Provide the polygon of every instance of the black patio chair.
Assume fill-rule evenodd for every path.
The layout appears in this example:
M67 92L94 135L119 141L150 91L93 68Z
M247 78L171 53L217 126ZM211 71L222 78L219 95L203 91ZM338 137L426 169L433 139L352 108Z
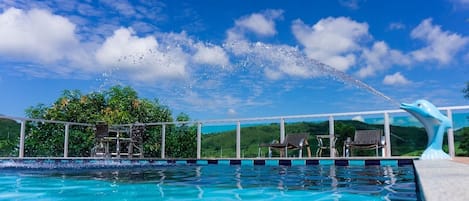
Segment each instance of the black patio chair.
M263 147L269 147L269 149L276 149L280 150L280 157L283 157L288 156L288 150L299 150L299 156L301 159L302 155L302 151L305 147L307 150L308 157L311 157L311 152L310 147L308 141L309 134L307 133L301 133L299 134L287 134L283 142L277 143L261 144L258 146Z
M379 130L356 130L355 133L353 141L347 142L347 140L344 144L345 147L348 148L348 154L349 152L351 156L352 155L352 151L356 149L361 150L371 150L375 149L376 151L376 156L378 156L378 148L382 148L386 145L385 144L382 140L384 136L383 135L383 131L378 129Z

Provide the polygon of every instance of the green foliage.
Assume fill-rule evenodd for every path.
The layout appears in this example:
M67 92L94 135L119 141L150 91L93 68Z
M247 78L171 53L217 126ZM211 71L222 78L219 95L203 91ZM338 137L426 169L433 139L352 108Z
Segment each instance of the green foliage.
M91 123L100 121L104 121L110 124L117 124L159 122L167 122L172 121L171 112L166 106L159 104L158 100L152 101L138 98L137 92L129 87L114 86L108 90L101 92L93 92L89 94L84 94L77 90L65 90L61 96L49 107L41 103L35 107L30 107L26 112L30 118L52 120L57 120L70 122ZM28 122L25 146L25 156L63 156L64 125L58 124ZM93 128L80 126L71 126L69 136L69 152L70 156L89 156L91 148L93 144L94 136ZM162 133L159 128L154 127L146 129L146 135L144 147L146 156L157 156L159 151L161 136L156 133Z
M0 119L0 157L15 156L17 156L17 148L19 140L20 126L20 124L12 120L6 119Z
M457 138L461 139L457 141L460 141L459 147L463 152L465 156L469 156L469 127L464 127L466 128L461 129L455 133L456 138Z

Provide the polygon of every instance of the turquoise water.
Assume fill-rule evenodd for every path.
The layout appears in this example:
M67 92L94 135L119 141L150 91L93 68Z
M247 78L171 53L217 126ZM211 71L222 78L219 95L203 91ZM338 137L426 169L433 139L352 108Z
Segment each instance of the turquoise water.
M65 169L61 170L39 169L4 169L0 171L0 200L44 201L55 200L99 200L103 201L138 200L282 200L418 200L416 189L414 171L413 166L325 166L321 165L305 166L247 166L205 165L201 166L193 165L167 165L148 168L126 169Z

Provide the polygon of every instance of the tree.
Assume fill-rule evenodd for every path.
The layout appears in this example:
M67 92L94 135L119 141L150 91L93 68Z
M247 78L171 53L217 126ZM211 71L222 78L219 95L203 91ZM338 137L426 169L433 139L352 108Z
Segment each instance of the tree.
M459 148L465 151L467 156L468 154L469 156L469 127L468 129L467 127L462 129L462 134L461 136L462 140L459 146ZM466 83L466 88L461 91L464 93L465 98L469 99L469 81L467 82Z
M166 152L169 157L188 158L196 158L196 140L197 130L196 126L192 125L188 125L186 122L190 121L190 117L185 113L181 113L176 118L177 122L183 122L179 124L170 127L170 131L166 138L167 144L166 148Z
M171 113L168 107L161 105L157 100L151 101L147 99L140 99L136 91L130 87L114 86L108 90L101 92L93 92L89 94L84 94L77 90L65 90L61 96L49 107L43 104L39 104L35 107L30 107L26 112L30 118L85 123L94 123L100 121L104 121L110 124L145 123L154 122L168 122L172 121ZM25 155L30 156L61 156L63 152L64 125L47 123L28 122L27 128L28 132L25 149ZM92 145L93 147L94 133L92 127L76 126L70 127L69 148L69 152L71 156L89 156ZM145 133L147 136L144 145L145 152L149 153L152 156L157 156L159 139L156 133L160 133L158 127L149 127Z
M19 137L20 124L17 122L13 120L7 119L0 119L0 157L17 156Z
M459 131L461 135L461 139L459 147L461 149L464 151L466 156L469 156L469 127L464 127L466 128L463 128Z

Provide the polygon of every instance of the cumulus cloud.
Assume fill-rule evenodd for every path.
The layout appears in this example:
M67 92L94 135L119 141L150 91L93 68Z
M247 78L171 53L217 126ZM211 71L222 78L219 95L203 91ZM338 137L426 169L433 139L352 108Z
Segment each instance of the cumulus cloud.
M121 28L116 30L112 36L108 37L96 53L96 60L106 68L114 68L123 71L130 72L129 76L134 80L148 82L154 81L159 78L180 78L186 76L186 65L188 62L188 55L180 48L175 47L171 48L161 47L154 36L140 37L136 36L134 32L131 28ZM182 36L174 36L177 37L184 37Z
M384 71L385 70L396 64L401 65L408 65L411 63L411 59L406 55L397 50L392 49L383 41L379 41L374 43L371 49L365 48L362 53L361 57L367 65L360 69L357 73L358 76L362 78L375 75L376 72Z
M40 10L36 9L25 11L14 8L10 8L0 15L0 56L12 57L22 59L28 58L38 62L42 62L49 63L61 60L73 59L73 55L77 50L80 44L75 33L75 25L66 18L53 14L45 10Z
M435 61L441 64L445 64L449 63L458 52L469 42L469 38L460 35L456 33L452 33L448 31L443 31L439 25L433 25L432 19L424 19L418 26L412 30L411 35L412 39L418 39L423 41L426 43L426 47L411 52L411 54L415 60L420 62L431 61Z
M254 13L250 15L242 17L235 21L235 26L227 31L227 41L239 40L243 40L246 33L253 33L259 36L274 36L277 32L275 28L275 20L281 18L283 11L281 10L267 10L260 13Z
M225 66L229 64L229 61L228 56L224 49L218 46L214 46L212 45L208 46L202 43L200 43L196 44L196 46L197 51L196 52L193 56L194 63L205 64L220 66Z
M405 78L400 72L396 72L395 74L385 76L384 81L383 79L383 84L390 85L405 85L410 83L410 81Z
M296 20L293 22L292 29L293 33L302 46L304 46L304 50L309 57L320 61L344 72L356 63L356 57L354 53L360 50L361 48L359 44L360 40L369 36L368 31L368 25L365 23L360 23L344 17L334 18L330 17L321 20L311 27L305 24L300 20Z

